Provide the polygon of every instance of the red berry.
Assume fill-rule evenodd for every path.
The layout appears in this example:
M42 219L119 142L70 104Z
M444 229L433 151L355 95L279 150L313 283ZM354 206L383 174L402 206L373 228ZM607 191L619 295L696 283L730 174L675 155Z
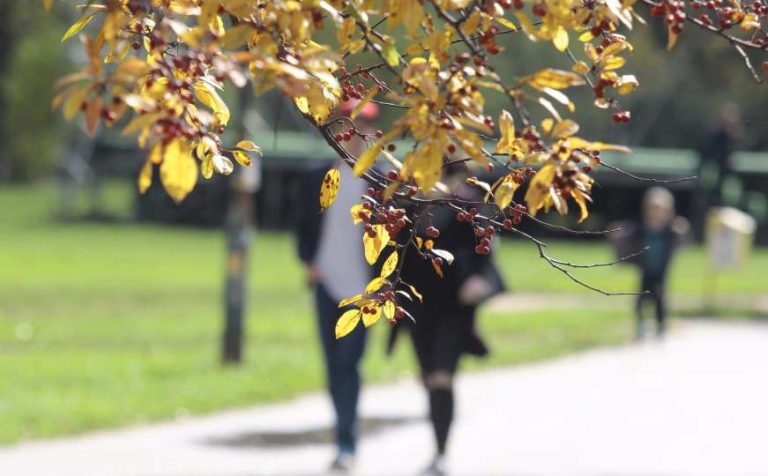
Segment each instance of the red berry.
M431 238L438 238L440 234L439 230L435 227L431 226L426 229L426 234Z
M390 152L394 152L396 150L396 146L394 144L390 144L387 146L387 150Z

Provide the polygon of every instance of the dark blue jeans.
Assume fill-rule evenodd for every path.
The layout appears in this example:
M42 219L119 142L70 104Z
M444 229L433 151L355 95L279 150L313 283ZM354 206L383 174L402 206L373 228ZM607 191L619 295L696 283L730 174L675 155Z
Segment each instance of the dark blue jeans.
M356 447L357 427L357 409L361 383L359 365L364 352L366 336L365 330L361 323L354 331L345 337L337 340L335 336L335 327L338 317L349 308L338 308L338 304L328 293L322 284L318 284L316 288L316 304L320 334L324 352L328 386L336 415L336 433L337 443L340 451L354 452Z

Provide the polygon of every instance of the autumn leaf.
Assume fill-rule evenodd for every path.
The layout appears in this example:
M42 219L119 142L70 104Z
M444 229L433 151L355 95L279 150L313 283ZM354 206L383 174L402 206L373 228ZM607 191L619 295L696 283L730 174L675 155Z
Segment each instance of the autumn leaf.
M74 37L89 24L96 14L92 13L82 17L69 28L62 37L61 42L64 42Z
M197 181L198 171L194 158L192 157L190 145L180 139L175 139L168 144L165 148L163 156L163 160L160 166L160 176L161 182L166 191L176 203L180 203L193 189Z
M359 309L353 309L345 312L337 321L335 328L335 334L337 340L347 335L353 331L360 321L362 313Z
M494 195L494 201L501 211L502 210L509 206L513 199L515 191L519 188L520 184L516 181L516 174L510 173L501 179L495 188Z
M386 277L379 276L374 278L366 285L365 290L365 294L370 294L374 293L382 288L387 282Z
M388 277L394 272L397 267L398 261L398 254L397 249L391 253L382 266L380 276L384 278Z
M514 120L511 114L507 110L503 110L499 116L499 126L501 137L498 142L494 151L497 154L507 154L511 157L519 150L515 141L515 129Z
M555 47L558 51L563 52L568 48L569 42L569 38L567 30L561 26L559 26L556 31L553 38L553 43Z
M537 89L551 88L554 89L565 89L574 86L585 85L585 81L581 75L568 71L547 68L522 79L531 86Z
M402 128L398 127L395 127L386 134L377 142L362 153L355 163L354 170L355 175L359 177L374 165L384 145L390 142L402 132Z
M536 174L530 182L528 190L525 196L525 200L529 211L533 216L543 207L545 200L549 195L549 191L557 171L557 167L554 162L547 162Z
M149 158L148 158L142 167L137 180L137 185L139 190L141 194L144 194L150 187L152 183L153 164Z
M390 321L394 319L396 308L395 304L393 301L389 300L384 303L382 311L386 319L390 320Z
M374 265L378 259L379 256L388 243L390 238L389 232L388 232L383 224L372 225L375 233L373 237L366 233L363 234L363 241L366 260L370 265Z
M195 96L200 102L204 104L212 110L217 123L223 125L227 125L230 118L230 112L228 107L213 87L208 82L200 80L194 83L194 90Z
M578 190L571 191L571 195L576 202L579 206L580 210L580 217L578 221L580 223L587 219L589 215L586 203L587 200L591 200L589 196Z
M374 305L368 308L371 312L366 313L362 314L363 323L366 328L376 323L380 318L382 314L382 306L378 305Z
M369 89L365 96L357 104L350 114L350 119L354 120L371 100L375 97L379 90L375 87Z
M351 304L357 303L362 300L364 300L364 298L363 294L357 294L357 295L350 297L342 299L338 304L338 307L341 308Z
M321 211L324 211L332 205L337 197L340 185L340 171L336 168L331 168L325 175L321 185L320 196L320 203Z

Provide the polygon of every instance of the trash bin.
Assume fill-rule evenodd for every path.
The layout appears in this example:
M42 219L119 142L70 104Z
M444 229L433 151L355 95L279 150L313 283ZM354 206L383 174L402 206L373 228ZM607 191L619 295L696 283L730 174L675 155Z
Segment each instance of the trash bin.
M751 250L756 229L756 220L749 215L737 209L728 207L710 209L707 216L706 241L710 263L715 270L728 269L740 267L746 262Z

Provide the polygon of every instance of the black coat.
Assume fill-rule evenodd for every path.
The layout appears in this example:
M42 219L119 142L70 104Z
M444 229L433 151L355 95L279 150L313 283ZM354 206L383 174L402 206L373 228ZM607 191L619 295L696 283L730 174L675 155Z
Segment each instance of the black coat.
M423 297L423 302L403 302L404 306L415 319L416 323L404 320L394 328L390 338L388 350L392 352L399 331L404 326L431 326L437 324L437 320L450 313L460 314L459 325L454 331L462 334L462 347L461 352L476 355L484 355L488 353L487 347L476 331L475 321L477 305L464 305L459 300L459 290L466 280L472 275L481 275L491 286L491 291L485 299L489 298L503 292L505 287L502 277L490 256L475 253L476 239L472 227L467 224L456 220L454 211L443 209L433 209L431 224L440 230L440 236L434 240L434 247L448 251L454 255L453 265L443 264L443 278L437 275L429 259L424 259L412 249L408 251L404 265L402 279L416 288ZM421 237L426 236L423 229L418 232ZM430 223L426 223L421 228L426 228Z
M300 193L297 205L297 220L294 228L298 254L301 261L308 265L313 263L317 254L324 215L321 212L319 196L324 176L334 164L328 163L322 166L311 169L302 176Z

